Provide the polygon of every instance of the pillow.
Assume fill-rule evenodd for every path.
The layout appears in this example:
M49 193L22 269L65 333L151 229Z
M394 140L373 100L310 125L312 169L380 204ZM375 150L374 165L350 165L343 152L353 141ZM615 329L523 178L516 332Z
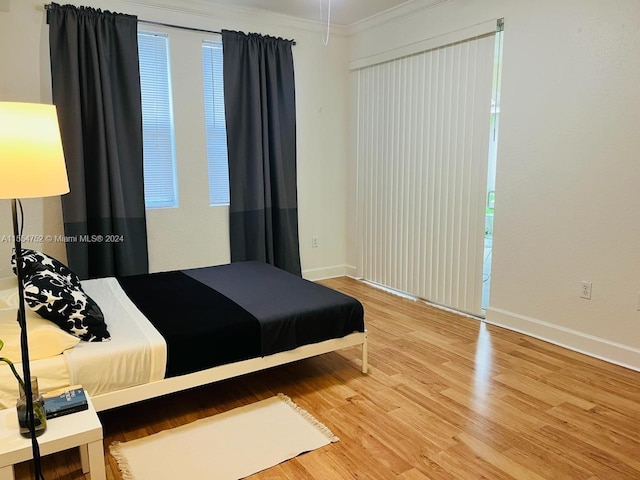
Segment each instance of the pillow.
M49 321L39 317L33 312L27 310L26 315L28 336L29 354L30 361L59 355L67 349L72 348L79 343L80 339L65 332ZM0 351L0 355L7 358L15 363L21 362L20 327L17 321L17 311L15 307L0 309L0 338L4 343L4 347Z
M102 313L99 307L82 289L79 285L75 286L69 283L66 277L61 274L50 270L40 269L25 275L24 284L25 300L28 306L42 317L52 321L65 331L85 341L96 342L109 340L110 336Z
M67 282L74 286L81 287L80 278L67 266L58 260L48 255L38 251L30 249L22 249L22 266L23 274L26 276L38 270L47 270L55 272L66 278ZM12 254L11 262L13 271L17 276L15 248Z

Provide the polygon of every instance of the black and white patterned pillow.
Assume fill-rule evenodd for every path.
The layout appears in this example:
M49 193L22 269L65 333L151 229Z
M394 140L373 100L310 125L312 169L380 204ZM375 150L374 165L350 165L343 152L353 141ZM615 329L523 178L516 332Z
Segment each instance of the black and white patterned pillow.
M24 275L27 276L38 270L46 270L55 272L63 276L68 283L74 286L80 287L80 278L67 266L53 257L38 251L30 249L22 249L22 270ZM12 255L11 262L14 274L17 274L15 248Z
M108 341L110 337L102 312L97 304L82 289L80 285L72 285L65 276L55 271L42 268L34 271L30 270L23 280L25 299L28 306L41 316L53 322L65 331L85 341L92 342Z

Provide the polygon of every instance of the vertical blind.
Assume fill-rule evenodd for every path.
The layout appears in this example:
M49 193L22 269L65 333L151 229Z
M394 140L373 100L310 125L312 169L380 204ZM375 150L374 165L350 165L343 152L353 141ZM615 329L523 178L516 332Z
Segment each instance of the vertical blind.
M210 205L229 205L228 161L225 116L223 77L223 53L221 40L217 42L207 41L203 42L202 50L203 64L205 116L206 130Z
M358 162L358 228L361 245L361 271L366 280L440 304L481 316L482 274L485 204L494 43L494 34L470 39L357 70L358 110L357 158Z
M175 161L173 110L171 92L168 44L168 39L166 35L149 32L138 31L139 61L142 104L145 201L146 208L177 207L178 201Z

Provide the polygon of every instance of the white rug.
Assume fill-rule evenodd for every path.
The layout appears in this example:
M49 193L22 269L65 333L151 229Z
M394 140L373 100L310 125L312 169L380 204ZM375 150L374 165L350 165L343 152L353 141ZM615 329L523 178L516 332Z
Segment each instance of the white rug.
M271 467L298 455L338 441L330 430L293 402L285 395L279 394L268 399L172 429L129 442L115 442L109 447L125 480L163 480L188 479L237 480Z

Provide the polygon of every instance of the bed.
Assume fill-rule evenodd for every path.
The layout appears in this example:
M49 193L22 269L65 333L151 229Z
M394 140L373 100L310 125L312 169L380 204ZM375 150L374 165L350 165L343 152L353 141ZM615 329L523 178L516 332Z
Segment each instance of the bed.
M225 265L119 278L106 278L81 281L82 290L101 308L110 336L110 341L95 342L61 339L73 344L54 356L35 350L31 363L32 373L37 376L42 391L80 383L88 391L97 410L105 410L253 372L348 347L362 346L362 372L367 373L367 338L362 304L354 298L260 262L239 262ZM0 368L0 407L13 406L16 397L15 383L5 366ZM39 318L35 312L28 312L29 332L34 334L34 343L48 321ZM0 294L0 310L9 308L13 300L6 295ZM16 279L3 279L3 290Z

